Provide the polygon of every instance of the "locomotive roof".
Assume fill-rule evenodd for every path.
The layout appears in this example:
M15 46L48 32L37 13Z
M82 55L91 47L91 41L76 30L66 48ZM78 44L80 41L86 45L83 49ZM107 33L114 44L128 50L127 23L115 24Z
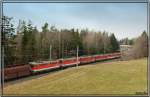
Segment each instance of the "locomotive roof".
M53 62L57 62L57 60L55 61L46 61L34 62L29 62L30 65L37 65L49 63Z

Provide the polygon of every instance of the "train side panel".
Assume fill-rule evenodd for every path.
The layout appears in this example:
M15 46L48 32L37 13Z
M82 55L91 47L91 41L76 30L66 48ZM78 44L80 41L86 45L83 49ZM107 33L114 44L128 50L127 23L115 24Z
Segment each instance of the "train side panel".
M69 58L71 59L66 59L62 60L62 62L61 66L65 67L66 66L72 66L78 64L80 64L80 61L77 60L77 58Z
M21 66L17 66L6 68L4 70L4 80L9 80L21 77L30 75L31 74L30 67L29 65L19 65Z
M83 64L94 62L95 62L95 58L92 56L89 56L85 57L80 57L80 63Z
M95 58L96 61L107 60L109 59L120 58L121 54L119 53L113 53L109 54L101 55L96 55Z
M35 73L35 72L39 72L47 70L55 69L60 67L60 63L57 61L53 61L51 62L45 62L32 64L30 62L32 72Z

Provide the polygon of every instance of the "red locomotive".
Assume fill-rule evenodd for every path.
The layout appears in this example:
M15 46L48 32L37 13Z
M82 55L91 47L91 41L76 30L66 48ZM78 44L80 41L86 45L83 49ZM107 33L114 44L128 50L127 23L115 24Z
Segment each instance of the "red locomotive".
M55 69L57 68L70 66L74 66L82 64L85 64L98 61L106 60L111 59L118 58L122 55L119 52L115 53L101 55L87 56L82 57L84 56L80 57L76 58L77 57L65 59L60 59L53 61L49 61L35 62L31 62L27 65L20 66L5 68L4 73L4 79L7 80L13 79L21 77L30 75L38 72Z
M30 62L29 65L31 66L31 70L33 73L37 72L51 69L58 68L60 67L59 61L57 60L55 61L49 61L35 62Z

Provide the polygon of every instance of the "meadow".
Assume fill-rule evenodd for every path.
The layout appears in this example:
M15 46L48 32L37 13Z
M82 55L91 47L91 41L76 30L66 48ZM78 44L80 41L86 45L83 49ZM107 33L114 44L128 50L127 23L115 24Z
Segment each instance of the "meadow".
M143 59L132 60L126 61L119 61L102 63L97 63L81 66L69 68L59 71L52 73L36 78L20 82L14 84L10 84L4 87L4 95L146 95L147 93L147 65L147 58L143 58Z

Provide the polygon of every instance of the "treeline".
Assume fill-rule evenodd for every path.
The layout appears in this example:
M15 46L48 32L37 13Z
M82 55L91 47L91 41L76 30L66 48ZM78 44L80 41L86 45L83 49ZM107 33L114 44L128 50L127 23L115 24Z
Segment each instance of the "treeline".
M54 26L49 26L46 22L42 27L42 31L38 31L38 29L34 26L33 26L31 22L26 23L25 21L19 21L19 23L17 29L17 33L15 33L13 29L12 31L13 26L9 31L5 29L4 32L9 32L4 34L5 39L5 49L4 53L5 55L4 62L5 60L5 65L20 64L25 64L31 61L50 60L50 51L51 53L51 59L56 59L70 57L76 56L77 50L77 46L79 49L79 56L86 55L101 54L115 52L119 50L119 44L114 34L112 32L111 34L107 32L98 32L90 31L87 29L83 29L79 31L78 29L59 29ZM9 21L10 22L6 24L8 25L12 25L9 19L5 19L5 21ZM11 35L9 35L10 33L11 31ZM50 50L51 47L51 52Z
M146 31L143 31L143 32L139 37L131 39L126 38L121 40L120 41L120 45L130 45L131 47L131 49L127 50L129 51L124 52L123 57L125 59L135 59L139 58L148 57L148 36Z
M136 39L134 44L132 50L131 49L132 58L137 58L148 57L148 36L145 30L141 35L142 36L140 36Z
M120 45L133 45L135 43L136 39L132 38L134 39L123 38L125 39L121 39L119 42Z

